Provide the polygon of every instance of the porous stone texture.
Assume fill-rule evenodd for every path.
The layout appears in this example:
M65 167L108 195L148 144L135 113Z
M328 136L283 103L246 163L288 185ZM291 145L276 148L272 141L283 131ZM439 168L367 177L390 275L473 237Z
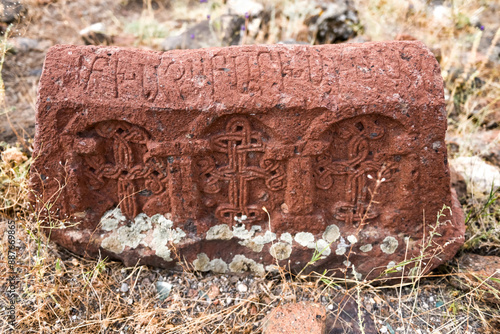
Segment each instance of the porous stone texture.
M263 322L263 334L301 334L305 333L316 334L326 334L326 310L321 304L301 302L297 303L286 304L273 309Z
M332 274L359 279L376 277L391 267L395 276L414 267L396 264L424 254L426 271L452 257L463 242L464 215L452 194L445 142L446 114L439 66L430 51L419 41L392 42L321 46L285 45L247 46L164 52L92 46L54 46L48 52L39 89L34 161L31 176L34 204L57 228L51 230L51 239L77 253L94 257L98 254L123 261L128 265L143 264L172 268L181 257L199 271L246 272L262 275L282 265L298 272L313 258L306 271L329 269ZM437 215L444 205L452 208L437 220Z

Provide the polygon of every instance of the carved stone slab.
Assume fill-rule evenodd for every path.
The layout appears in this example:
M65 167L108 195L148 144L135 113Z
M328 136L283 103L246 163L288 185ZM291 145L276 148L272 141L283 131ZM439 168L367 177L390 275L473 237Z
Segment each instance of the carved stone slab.
M122 260L128 265L139 263L170 268L183 258L198 271L233 272L251 271L260 275L281 265L299 271L310 261L315 251L321 255L307 270L331 269L334 274L359 279L375 277L392 266L409 271L415 264L399 265L406 260L426 255L421 265L428 270L453 256L463 241L464 216L451 194L445 142L446 116L439 65L423 43L404 42L309 46L245 46L159 53L150 51L105 47L55 46L49 50L39 88L35 158L31 179L37 211L44 215L52 239L76 253ZM446 211L437 224L437 214L445 205L454 209Z

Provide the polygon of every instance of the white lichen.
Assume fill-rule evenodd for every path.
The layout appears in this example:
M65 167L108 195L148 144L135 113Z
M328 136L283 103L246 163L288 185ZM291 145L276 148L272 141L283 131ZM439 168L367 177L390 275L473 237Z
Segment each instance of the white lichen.
M143 241L147 234L140 233L146 231L151 230L151 223L144 217L148 217L144 214L140 214L134 220L131 224L131 226L124 226L120 227L117 231L118 235L118 240L125 246L132 248L138 248L139 244L143 244L147 246Z
M346 247L342 247L339 245L338 245L335 251L336 254L339 255L343 255L345 254L347 249Z
M101 219L100 222L102 230L107 231L113 231L117 229L120 223L125 222L126 218L122 213L119 207L106 212Z
M383 252L387 254L393 254L399 245L398 240L391 236L387 236L383 241L380 247Z
M219 258L210 261L210 267L213 273L220 273L222 274L227 272L228 268L228 266L226 262Z
M266 231L264 235L260 235L253 238L252 240L255 244L259 244L263 245L271 242L275 240L276 240L276 234L270 231Z
M234 237L244 240L249 239L253 237L257 231L261 231L262 229L260 226L256 225L252 226L249 231L246 229L244 224L241 226L233 226L233 232L232 232Z
M237 273L247 272L249 271L254 273L260 276L264 276L265 274L264 266L251 259L248 258L243 255L238 254L238 255L234 256L233 261L229 264L229 268L232 272Z
M239 244L248 248L254 251L255 252L261 252L264 246L264 244L260 243L256 243L252 240L251 239L249 240L238 241Z
M313 249L315 246L314 241L315 239L313 234L308 232L300 232L295 235L295 241L302 246L311 248L311 244Z
M276 259L281 261L289 258L292 252L292 247L290 244L282 242L278 242L278 243L272 245L270 249L270 254Z
M120 254L124 251L125 247L121 242L116 235L112 235L102 240L101 245L101 247L107 250L116 254Z
M173 229L173 222L161 215L154 215L150 220L155 223L155 228L152 234L152 241L151 248L155 251L156 255L162 258L167 261L172 261L171 252L168 246L168 243L172 243L176 244L180 242L183 237L187 236L185 232L179 228Z
M118 227L120 223L126 221L119 208L105 212L105 214L101 220L102 229L113 231L110 235L102 240L101 245L104 249L111 251L118 254L123 252L127 246L132 249L137 248L141 244L154 250L157 256L167 261L172 261L170 249L168 247L168 243L179 243L187 234L179 228L173 229L173 222L162 215L157 214L149 218L146 214L142 213L136 216L134 220L130 222L130 226L124 226Z
M287 232L283 233L280 237L280 241L281 240L290 244L292 244L293 240L293 238L291 234Z
M233 233L230 229L228 225L224 224L220 224L222 225L216 225L212 227L207 231L206 238L208 240L228 240L232 238L233 237Z
M192 262L194 269L198 271L205 272L211 271L215 273L227 273L228 266L221 258L214 259L210 261L209 257L205 253L201 253L197 255L197 259Z
M192 262L193 266L194 269L201 272L206 272L210 270L210 260L208 256L204 253L199 253L201 254L197 254L197 259L196 259Z
M324 233L323 234L323 239L329 243L335 242L340 236L340 231L337 225L333 224L328 226L327 226Z
M279 272L279 267L276 265L267 265L265 268L266 271L269 272L276 273L274 272Z
M396 267L397 263L394 261L390 261L387 266L387 269L397 269L395 270L400 271L404 268L400 267Z
M329 256L331 253L330 243L322 239L320 239L316 242L315 247L316 251L319 253L321 253L322 258Z
M356 236L352 235L349 235L347 238L347 239L349 242L349 243L353 244L357 243L358 240Z
M360 249L362 252L368 252L372 250L373 249L372 244L368 244L361 246Z

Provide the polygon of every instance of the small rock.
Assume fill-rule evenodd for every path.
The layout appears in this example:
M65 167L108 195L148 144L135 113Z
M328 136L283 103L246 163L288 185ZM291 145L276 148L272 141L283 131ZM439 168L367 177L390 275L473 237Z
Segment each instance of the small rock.
M79 33L86 45L112 45L112 37L108 36L106 30L106 26L102 23L95 23L79 31Z
M304 302L293 303L280 306L272 310L270 314L264 319L264 334L277 334L281 333L294 334L302 334L306 333L311 334L321 334L325 333L326 327L326 312L323 306L319 304Z
M356 36L357 32L353 28L359 21L356 10L351 2L347 0L336 0L332 2L323 2L319 4L322 10L320 14L314 16L308 21L309 25L309 29L315 33L315 40L317 44L328 44L342 42Z
M27 12L26 8L22 5L20 1L4 0L0 0L0 22L9 24L19 20Z
M241 17L233 15L224 15L215 23L208 20L201 22L189 28L180 35L167 37L161 44L161 48L164 50L185 49L194 49L218 46L238 45L241 37L240 32L241 25L245 23L245 20Z
M220 45L216 35L210 26L210 22L208 20L199 23L189 28L183 33L179 35L167 37L161 44L161 48L164 50L185 49L196 49L205 47L216 46Z
M126 283L122 283L121 286L120 291L124 293L128 292L129 290L129 285Z
M452 277L450 283L454 286L465 291L469 291L473 289L475 294L480 298L492 303L500 304L500 257L496 256L483 256L475 254L466 253L456 260L458 274Z
M227 5L230 12L243 17L257 17L263 12L264 8L262 4L252 0L228 0Z
M241 283L237 285L237 289L240 293L244 293L248 291L248 287L245 284Z
M146 277L147 278L144 278L141 282L141 287L143 288L147 288L151 285L151 281L150 279Z
M492 129L494 130L483 131L479 131L465 135L453 134L448 134L446 140L452 145L451 149L454 149L456 153L460 152L470 152L474 155L479 157L492 164L500 167L500 129ZM500 121L500 112L497 118L498 123Z
M43 52L47 50L53 44L47 40L39 41L35 39L28 38L22 37L16 37L9 39L9 44L13 47L9 51L16 53L20 52L25 53L30 51L34 51Z
M216 298L220 293L219 287L217 285L213 284L212 284L209 289L208 293L207 293L210 300L212 300Z
M158 281L157 283L156 281L156 287L158 295L158 298L161 300L159 301L164 301L170 294L171 290L173 286L172 284L165 282Z
M472 157L461 157L454 159L450 162L457 172L461 174L465 179L465 180L470 182L472 193L481 193L486 194L491 191L493 185L493 190L500 186L500 169L487 163L477 156Z

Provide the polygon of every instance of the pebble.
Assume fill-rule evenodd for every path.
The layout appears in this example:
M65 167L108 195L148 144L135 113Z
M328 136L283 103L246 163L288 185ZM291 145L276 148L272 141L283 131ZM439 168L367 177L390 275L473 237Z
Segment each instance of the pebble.
M240 293L244 293L248 291L248 287L245 284L241 283L237 285L237 289Z
M121 292L125 293L129 291L129 285L126 283L122 283L121 286L120 291L121 289Z

